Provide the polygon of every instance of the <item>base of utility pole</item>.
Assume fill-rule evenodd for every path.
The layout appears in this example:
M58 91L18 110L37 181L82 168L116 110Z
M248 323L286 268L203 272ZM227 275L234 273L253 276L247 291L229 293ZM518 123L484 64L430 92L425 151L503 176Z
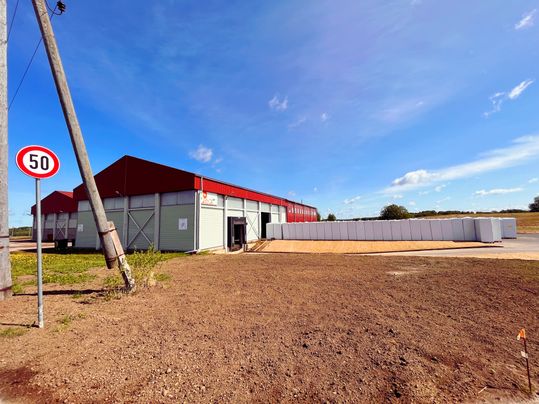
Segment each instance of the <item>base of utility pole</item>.
M136 290L136 286L132 271L127 261L123 247L120 240L115 226L113 222L109 220L108 224L110 232L107 235L111 237L114 248L116 252L117 260L117 264L123 278L125 286L125 291L130 294Z

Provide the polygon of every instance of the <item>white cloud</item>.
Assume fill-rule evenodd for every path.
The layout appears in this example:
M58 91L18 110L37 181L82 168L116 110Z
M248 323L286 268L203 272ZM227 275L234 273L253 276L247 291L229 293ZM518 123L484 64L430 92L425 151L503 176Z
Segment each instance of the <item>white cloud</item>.
M499 189L484 190L480 190L475 192L474 195L478 196L497 195L501 195L510 193L519 192L523 190L522 188L497 188Z
M279 95L274 95L274 96L268 103L270 109L278 111L285 111L288 107L288 96L284 97L281 101L278 96Z
M437 186L433 189L437 192L440 192L447 186L444 184Z
M519 97L526 89L526 88L534 82L534 80L528 79L523 81L518 85L511 90L508 96L509 99L513 100Z
M313 190L314 192L318 192L318 188L316 187L314 187Z
M527 182L531 184L534 183L539 182L539 178L532 178Z
M307 120L308 119L304 116L302 116L295 121L291 123L288 125L288 129L293 129L298 127L304 124Z
M519 30L523 29L528 28L534 25L535 13L536 15L537 9L535 9L531 11L524 14L519 22L515 24L514 28L516 29L514 30Z
M328 114L325 112L321 114L320 119L322 122L326 122L330 118L329 114Z
M206 163L210 161L211 161L213 154L213 150L202 145L199 145L197 149L189 152L189 156L194 159L200 162Z
M499 112L503 103L507 100L516 100L527 88L529 86L534 83L535 80L530 79L526 79L520 83L508 92L498 92L491 96L489 99L492 105L492 110L483 113L483 117L488 117L493 114Z
M477 159L471 162L431 171L423 169L418 170L407 173L401 177L394 180L389 188L385 188L384 193L393 193L397 190L401 192L410 190L430 185L434 183L468 177L521 164L539 155L539 135L532 135L514 139L512 145L505 148L492 150L482 155Z
M424 196L422 195L427 195L431 192L429 191L421 191L420 190L419 195Z
M403 197L404 196L400 194L396 194L391 197L396 200L397 199L402 199Z
M414 201L410 201L407 203L411 206L416 206L416 202Z
M295 196L296 196L296 192L294 191L290 191L289 190L288 195L292 197Z
M347 199L346 199L342 202L347 205L352 204L356 202L361 199L361 196L357 196Z

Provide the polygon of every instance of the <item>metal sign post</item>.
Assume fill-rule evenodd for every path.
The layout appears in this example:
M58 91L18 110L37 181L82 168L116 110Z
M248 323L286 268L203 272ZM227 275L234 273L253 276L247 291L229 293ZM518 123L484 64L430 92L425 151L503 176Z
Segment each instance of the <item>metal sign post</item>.
M37 245L37 283L38 305L38 328L44 328L43 305L43 293L42 270L42 228L41 205L41 198L40 179L36 177L35 182L36 204L36 229L37 233L36 237Z
M16 158L16 162L19 169L27 175L35 179L36 211L36 237L37 279L38 311L38 328L44 328L43 295L42 250L42 226L40 181L44 178L49 178L53 176L58 172L60 165L58 157L50 150L43 146L27 146L18 151Z

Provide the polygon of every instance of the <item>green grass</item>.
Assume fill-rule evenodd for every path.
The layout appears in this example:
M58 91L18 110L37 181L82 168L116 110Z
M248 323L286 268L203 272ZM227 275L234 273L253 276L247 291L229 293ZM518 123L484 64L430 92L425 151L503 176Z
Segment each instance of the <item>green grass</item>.
M25 334L28 330L28 328L22 328L8 327L8 328L1 330L0 331L0 337L8 338L12 338L20 336Z

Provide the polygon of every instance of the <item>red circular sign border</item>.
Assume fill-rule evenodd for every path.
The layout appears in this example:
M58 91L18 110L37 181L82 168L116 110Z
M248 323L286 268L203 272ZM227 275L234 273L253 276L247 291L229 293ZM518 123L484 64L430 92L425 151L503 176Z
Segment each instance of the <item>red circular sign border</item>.
M60 168L60 163L59 159L55 153L51 150L45 147L37 145L30 145L22 148L17 152L16 159L16 163L18 168L25 174L33 178L40 179L49 178L57 174ZM33 150L37 150L49 154L55 164L55 169L49 173L43 174L37 174L33 173L24 166L22 161L25 154Z

